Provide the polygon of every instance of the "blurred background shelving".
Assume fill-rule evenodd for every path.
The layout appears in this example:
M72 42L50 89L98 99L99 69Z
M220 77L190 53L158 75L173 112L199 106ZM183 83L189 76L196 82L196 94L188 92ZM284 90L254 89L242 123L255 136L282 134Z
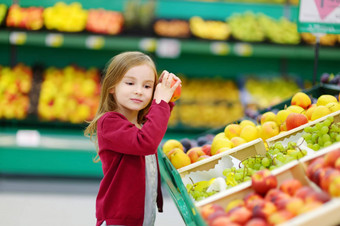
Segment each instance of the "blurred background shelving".
M281 44L275 43L275 37L269 32L263 32L261 41L247 41L236 38L236 31L232 29L230 18L235 16L254 17L271 22L279 23L292 22L287 27L294 26L298 12L297 3L288 1L241 1L191 1L179 0L133 1L122 0L108 1L78 1L84 10L104 8L108 11L117 11L125 17L122 31L114 35L95 33L84 29L76 32L66 32L49 29L45 26L37 30L29 30L6 25L6 17L0 24L0 64L2 69L12 70L21 63L31 69L31 82L32 90L27 94L30 108L23 118L19 119L0 115L0 140L0 172L6 174L34 174L62 176L101 177L100 164L93 164L92 160L95 156L95 146L82 134L86 124L78 122L72 123L67 120L43 120L39 111L41 92L45 79L44 74L56 68L61 74L73 66L81 71L75 77L85 76L86 72L92 69L97 71L99 78L107 61L113 56L123 51L136 50L146 52L154 59L159 70L166 69L179 75L183 81L183 93L171 118L166 138L194 137L205 131L237 120L243 117L249 107L254 108L254 102L246 98L261 93L260 88L255 90L248 87L257 86L251 79L273 82L278 90L289 87L288 91L269 100L256 103L255 109L278 103L288 97L299 89L310 87L312 80L314 60L314 46L298 35L298 42L294 44L287 43ZM320 45L318 76L323 72L339 72L340 40L329 45ZM206 21L217 21L224 26L229 25L227 37L223 39L206 38L195 35L192 28L195 24L191 24L193 17L199 17ZM190 35L186 37L160 36L153 26L160 19L167 21L178 20L185 21ZM8 8L16 2L23 8L34 7L48 8L56 5L57 0L39 1L26 0L14 1L2 1ZM38 131L38 142L34 144L19 145L18 139L28 139L18 137L19 131ZM128 20L129 13L134 12L138 3L141 9L138 13L146 24L135 23L140 19ZM76 1L67 0L63 2L68 6ZM86 80L75 80L72 87ZM220 33L217 28L210 33ZM50 108L51 115L56 109ZM4 80L0 80L0 84L4 85ZM25 136L36 136L29 133ZM3 99L5 89L3 85ZM78 110L82 101L79 101ZM4 77L2 72L0 79Z

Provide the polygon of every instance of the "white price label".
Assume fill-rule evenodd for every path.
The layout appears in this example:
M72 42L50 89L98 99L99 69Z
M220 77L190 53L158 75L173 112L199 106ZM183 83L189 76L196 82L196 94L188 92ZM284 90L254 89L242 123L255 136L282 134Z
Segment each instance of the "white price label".
M22 45L26 43L27 37L27 33L25 32L11 32L10 35L9 40L11 44L18 45Z
M87 36L86 43L86 47L90 49L101 49L103 48L105 44L105 40L104 37L100 36L89 36L88 38Z
M150 38L143 38L139 43L139 48L144 51L151 52L155 52L157 44L157 43L156 39Z
M16 143L18 146L31 147L36 147L40 145L41 138L39 132L35 130L18 130L16 134Z
M181 50L181 42L175 39L160 39L158 42L157 46L156 53L159 57L166 58L175 58L179 57Z
M230 51L230 48L228 44L223 42L212 42L210 46L211 52L216 55L228 55Z
M243 57L251 56L253 52L253 49L251 45L250 44L240 43L239 44L235 44L234 49L235 54L239 56L245 56Z
M47 46L54 47L58 47L62 46L64 40L64 36L61 34L48 34L45 41Z
M312 1L308 0L301 0L300 5L300 11L299 18L300 22L312 22L333 23L340 23L340 0L316 0Z

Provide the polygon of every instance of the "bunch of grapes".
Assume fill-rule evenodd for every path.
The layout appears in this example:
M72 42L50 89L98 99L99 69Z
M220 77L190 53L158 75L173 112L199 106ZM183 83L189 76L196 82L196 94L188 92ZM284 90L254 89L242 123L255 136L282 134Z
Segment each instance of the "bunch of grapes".
M223 175L226 177L226 181L227 187L228 188L238 185L238 184L251 179L251 175L255 172L252 169L247 167L235 169L237 168L233 167L231 168L227 168L223 171Z
M305 132L302 136L307 143L307 146L315 151L317 151L334 143L340 141L340 122L336 123L334 122L334 118L335 117L331 116L325 120L316 124L312 127L308 127L304 128L304 132Z
M210 181L201 181L193 184L188 183L186 186L187 192L191 195L194 200L199 201L208 197L218 192L216 191L207 192L207 188L208 189L210 185Z

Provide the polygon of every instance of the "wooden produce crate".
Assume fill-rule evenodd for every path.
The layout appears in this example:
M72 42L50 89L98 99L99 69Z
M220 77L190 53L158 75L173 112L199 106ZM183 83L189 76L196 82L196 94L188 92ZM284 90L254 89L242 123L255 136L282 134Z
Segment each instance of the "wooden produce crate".
M287 226L296 225L337 225L340 221L340 215L338 214L340 210L340 199L334 197L332 200L315 209L311 211L297 216L288 221L281 225ZM298 180L304 185L310 186L316 190L320 190L317 186L306 177L303 163L297 161L293 161L279 168L272 171L272 174L276 176L278 181L278 188L282 182L288 179L294 178ZM235 191L229 190L207 198L201 201L196 203L196 207L200 213L202 207L208 204L216 204L220 205L225 208L231 201L238 199L242 199L248 194L253 191L252 186L251 188L251 182L247 184L249 185Z
M211 169L214 168L221 158L229 155L241 161L245 159L250 156L261 155L265 155L266 151L263 140L259 138L259 139L254 140L241 145L224 152L214 155L208 158L191 164L182 168L178 169L178 172L182 178L188 174L192 172L199 171L206 171Z
M334 122L340 122L340 110L327 115L315 120L288 131L281 133L278 135L270 138L266 140L268 146L272 146L274 144L279 141L283 141L283 140L287 139L287 141L292 141L296 142L297 140L296 138L302 137L301 136L305 128L309 126L314 126L314 125L327 119L328 117L333 116L334 118Z

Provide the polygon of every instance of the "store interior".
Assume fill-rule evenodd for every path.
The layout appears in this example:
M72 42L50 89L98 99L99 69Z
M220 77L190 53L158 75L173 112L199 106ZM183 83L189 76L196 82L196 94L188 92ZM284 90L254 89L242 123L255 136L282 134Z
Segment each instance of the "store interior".
M182 79L182 93L172 113L167 130L159 149L169 139L193 139L210 134L214 135L223 130L226 125L248 119L256 122L264 111L278 105L285 103L298 91L311 89L322 82L322 77L339 78L335 81L328 79L335 86L340 84L340 34L323 34L316 45L316 36L310 33L299 33L297 27L299 0L244 0L240 1L216 0L119 0L109 1L97 0L63 1L1 0L0 8L0 201L0 225L82 225L95 225L94 203L102 173L101 163L94 163L96 147L84 134L85 127L95 114L100 92L100 84L107 62L118 53L126 51L141 51L147 54L155 61L158 71L168 70ZM188 225L187 217L183 211L182 197L178 196L171 172L164 166L163 187L165 202L165 213L157 215L156 225Z

